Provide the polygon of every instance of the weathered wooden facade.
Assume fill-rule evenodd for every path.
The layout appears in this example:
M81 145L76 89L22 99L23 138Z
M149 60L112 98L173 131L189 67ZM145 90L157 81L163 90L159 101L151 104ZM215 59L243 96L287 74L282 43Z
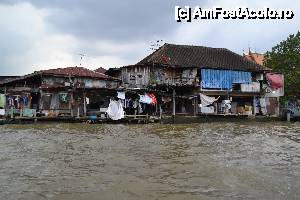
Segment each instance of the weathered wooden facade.
M264 75L271 70L266 68L239 55L227 49L221 48L214 48L199 46L166 44L136 64L119 68L115 68L108 70L106 74L113 76L122 80L122 87L129 89L134 88L144 90L156 91L159 98L160 106L164 113L196 115L199 114L230 114L243 115L262 114L258 105L260 100L266 93L265 87L268 83ZM200 94L217 99L213 103L209 105L210 109L202 104Z
M106 107L109 102L109 96L113 95L120 84L120 80L106 75L102 73L93 71L80 67L68 67L66 68L62 68L38 71L31 74L3 81L0 86L4 92L6 99L6 103L5 107L7 115L12 115L27 116L31 117L36 115L45 116L79 116L86 116L88 112L100 111L100 107Z

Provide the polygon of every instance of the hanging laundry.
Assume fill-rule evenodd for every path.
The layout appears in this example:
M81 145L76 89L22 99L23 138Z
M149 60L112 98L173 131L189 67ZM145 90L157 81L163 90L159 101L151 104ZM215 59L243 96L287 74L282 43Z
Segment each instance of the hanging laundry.
M86 98L86 104L89 105L90 104L90 100L87 96Z
M28 106L29 100L30 99L26 96L22 96L24 97L21 97L21 101L23 105L24 106Z
M136 109L139 105L138 101L134 101L133 104L133 108L135 108Z
M221 107L224 108L225 111L229 111L227 110L231 109L231 101L229 100L223 100L221 104Z
M218 98L210 97L200 93L201 104L204 108L205 107L209 105L210 105L219 99L219 96Z
M6 100L5 95L4 94L0 94L0 108L5 108Z
M141 103L139 103L138 108L138 114L139 114L143 113L143 109Z
M132 99L125 99L125 108L132 108L133 107L133 103Z
M9 96L7 98L7 103L9 107L10 107L14 106L14 101L13 97Z
M20 100L19 96L18 96L14 98L14 105L16 108L20 108Z
M27 96L22 96L21 98L20 96L19 102L21 107L26 107L27 106L29 101Z
M111 100L108 108L106 112L108 114L109 118L111 118L113 120L118 120L124 118L124 111L122 105L123 104L119 101L115 101Z
M143 94L145 95L139 95L140 97L139 102L141 103L152 104L152 98L147 94Z
M122 99L124 100L125 98L125 92L117 92L117 98Z
M152 93L147 95L150 97L151 97L152 101L152 104L155 105L157 104L157 100L156 96Z
M267 73L266 75L266 79L267 79L269 84L273 90L276 90L283 87L284 85L284 78L283 74L277 74L271 73Z
M5 116L5 109L0 109L0 116Z
M260 98L259 100L262 114L265 115L267 114L267 109L266 106L267 108L266 99L264 98Z
M213 114L214 112L214 106L208 106L206 107L201 107L201 113L208 114Z
M60 93L59 96L59 101L63 102L67 102L68 100L68 94L66 93Z

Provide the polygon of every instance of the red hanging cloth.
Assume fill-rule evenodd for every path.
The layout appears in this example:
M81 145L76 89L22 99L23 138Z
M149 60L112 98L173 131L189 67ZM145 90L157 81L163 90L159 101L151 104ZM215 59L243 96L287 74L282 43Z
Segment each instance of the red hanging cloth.
M155 105L157 104L157 100L154 94L152 93L147 95L152 99L152 104Z
M284 78L283 74L277 74L271 73L267 73L266 76L267 81L268 79L269 84L273 90L276 90L283 87L284 85Z

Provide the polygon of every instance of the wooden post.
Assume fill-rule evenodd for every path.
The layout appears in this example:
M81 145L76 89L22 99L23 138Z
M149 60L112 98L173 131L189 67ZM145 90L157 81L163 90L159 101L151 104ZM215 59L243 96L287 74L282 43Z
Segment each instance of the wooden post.
M279 97L277 97L277 105L275 111L275 115L278 117L280 114L280 106Z
M287 122L290 122L291 117L290 113L291 114L288 110L287 115Z
M37 110L42 110L43 108L43 97L42 99L43 95L43 92L44 91L40 90L40 98L39 96L40 100L41 101L39 101L37 106Z
M256 96L253 96L253 110L252 108L253 112L254 117L256 114Z
M162 107L160 102L159 109L159 118L162 119Z
M84 101L84 116L85 118L87 113L86 102L86 94L84 91L83 95Z
M12 106L10 112L11 110L11 118L14 118L14 108Z
M80 118L80 107L78 105L77 110L77 118Z
M7 115L6 111L8 107L6 101L7 89L5 84L4 90L5 100L4 109L3 107L4 111L4 116L8 116Z
M194 116L196 116L198 112L197 113L198 109L198 97L196 97L192 100L194 101Z
M175 89L173 89L173 93L172 97L173 103L173 109L172 118L174 124L175 122L176 108L175 96L176 94Z
M146 123L149 123L149 116L147 112L146 117Z
M216 102L214 102L214 114L217 115L218 113L218 103Z
M71 113L71 117L75 116L74 115L73 110L73 91L71 91L70 95L69 108Z

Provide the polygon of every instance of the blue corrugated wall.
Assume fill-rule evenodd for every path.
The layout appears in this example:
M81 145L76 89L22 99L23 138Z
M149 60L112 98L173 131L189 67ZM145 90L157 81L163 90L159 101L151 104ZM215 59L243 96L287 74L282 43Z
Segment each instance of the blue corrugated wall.
M201 69L201 75L202 79L201 83L203 88L216 89L232 89L232 84L235 83L248 83L252 82L251 72L240 71L226 70L205 69Z

